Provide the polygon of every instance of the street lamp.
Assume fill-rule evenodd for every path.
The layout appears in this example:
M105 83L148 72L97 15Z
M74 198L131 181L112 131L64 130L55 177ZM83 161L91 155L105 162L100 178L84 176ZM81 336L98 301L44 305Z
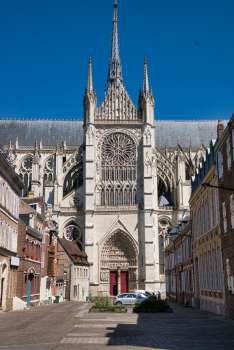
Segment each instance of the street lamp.
M221 189L225 190L234 191L234 188L231 188L219 186L215 186L211 185L208 183L202 183L201 186L204 187L208 187Z

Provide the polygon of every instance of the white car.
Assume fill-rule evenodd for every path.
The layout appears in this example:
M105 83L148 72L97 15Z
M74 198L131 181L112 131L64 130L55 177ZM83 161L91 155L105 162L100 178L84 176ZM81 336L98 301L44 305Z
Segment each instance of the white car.
M133 292L139 294L144 294L148 297L150 297L154 295L148 292L149 291L141 290L137 290Z

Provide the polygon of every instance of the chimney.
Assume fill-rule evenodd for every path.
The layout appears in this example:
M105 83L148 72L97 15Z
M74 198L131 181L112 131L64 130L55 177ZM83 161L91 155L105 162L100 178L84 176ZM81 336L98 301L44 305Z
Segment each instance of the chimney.
M29 191L28 196L28 198L34 198L34 192L33 191Z
M217 131L217 140L219 141L222 135L224 130L224 126L222 122L222 120L218 120Z

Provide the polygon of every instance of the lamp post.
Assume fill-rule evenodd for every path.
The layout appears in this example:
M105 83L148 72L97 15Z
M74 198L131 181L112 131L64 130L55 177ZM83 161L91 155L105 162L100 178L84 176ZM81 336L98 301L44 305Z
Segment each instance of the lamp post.
M201 186L204 187L208 187L221 189L225 190L234 191L234 188L230 188L221 186L215 186L211 185L208 183L202 183Z

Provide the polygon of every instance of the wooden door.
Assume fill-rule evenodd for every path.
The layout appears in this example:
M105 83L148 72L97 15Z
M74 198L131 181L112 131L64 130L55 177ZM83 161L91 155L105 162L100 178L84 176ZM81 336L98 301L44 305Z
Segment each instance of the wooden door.
M121 271L121 293L125 293L128 292L128 271Z
M117 271L110 271L110 295L112 296L117 295Z

